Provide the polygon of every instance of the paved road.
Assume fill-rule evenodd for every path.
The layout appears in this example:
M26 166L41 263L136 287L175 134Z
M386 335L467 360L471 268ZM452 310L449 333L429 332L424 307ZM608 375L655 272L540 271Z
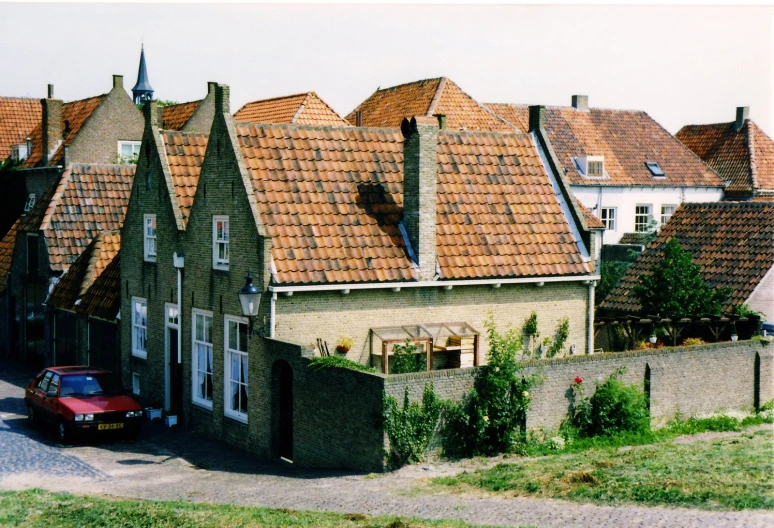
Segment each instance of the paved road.
M532 525L543 527L597 527L601 526L630 527L774 527L774 512L713 512L685 509L652 508L629 506L616 508L551 500L453 495L418 495L411 490L428 478L460 468L441 467L424 470L415 466L390 475L372 476L299 470L286 466L263 462L227 445L200 437L181 429L167 429L156 423L147 428L138 442L115 441L64 447L56 444L51 435L28 427L24 419L22 388L32 374L0 359L0 489L24 489L35 487L56 491L158 500L182 500L289 508L299 510L323 510L381 515L385 514L436 519L458 519L473 523L509 526Z

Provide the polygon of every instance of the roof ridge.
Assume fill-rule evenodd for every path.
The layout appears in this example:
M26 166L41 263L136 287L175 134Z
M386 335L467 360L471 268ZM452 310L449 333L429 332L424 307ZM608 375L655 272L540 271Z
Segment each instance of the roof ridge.
M244 103L236 113L237 113L243 109L247 106L251 104L261 103L266 102L284 99L290 99L290 98L303 96L308 97L309 94L314 92L306 91L308 92L301 92L294 94L273 97L262 99L255 100Z
M476 104L480 108L486 113L488 114L497 121L501 122L517 130L521 130L516 126L502 118L488 108L461 88L458 84L445 77L441 79L447 80L463 94Z
M44 215L42 216L38 231L44 231L50 227L51 218L55 211L57 206L61 200L64 190L71 179L72 175L72 169L75 164L71 163L66 167L61 176L51 197L48 201Z
M354 130L377 131L387 131L393 133L399 132L399 128L389 127L367 127L347 126L343 125L339 126L327 125L300 124L292 123L270 123L247 121L239 121L235 123L235 127L246 126L279 127L318 130L343 130L347 131Z
M393 90L407 86L412 85L434 81L440 81L446 78L442 76L440 77L430 78L417 80L408 82L393 86L384 88L379 87L372 93L376 93L382 91L388 91Z
M174 135L196 137L204 136L209 137L209 132L185 131L180 130L164 129L159 129L161 134L165 134Z
M751 131L751 126L752 122L748 119L746 123L744 123L747 142L746 140L745 145L748 151L750 174L751 181L753 190L758 189L757 164L755 157L754 135Z
M101 95L97 95L88 97L82 99L74 100L63 102L63 105L69 105L82 102L93 100L99 98L103 98L107 97L108 94L99 94Z
M439 103L441 97L446 86L449 81L448 77L441 77L437 88L433 97L430 102L426 115L430 116L434 115L436 109Z
M24 96L0 96L0 100L12 100L12 99L28 101L39 101L43 98L30 97Z

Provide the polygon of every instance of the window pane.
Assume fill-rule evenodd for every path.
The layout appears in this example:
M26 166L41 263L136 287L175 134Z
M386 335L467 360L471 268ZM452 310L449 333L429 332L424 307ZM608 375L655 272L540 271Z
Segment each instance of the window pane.
M205 329L204 340L208 343L212 343L212 316L204 316L205 325Z
M239 350L243 352L247 352L247 341L248 343L247 334L247 325L243 323L239 323Z
M195 339L198 341L204 341L204 319L202 315L196 313L195 320Z
M229 320L228 323L228 347L232 350L238 350L238 345L237 322Z

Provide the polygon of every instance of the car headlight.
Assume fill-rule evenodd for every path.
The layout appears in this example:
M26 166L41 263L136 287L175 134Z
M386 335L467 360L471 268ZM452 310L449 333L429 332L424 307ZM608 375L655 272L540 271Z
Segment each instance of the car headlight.
M94 415L92 414L85 414L84 416L84 420L87 421L93 421L94 419Z
M138 410L136 411L129 411L126 413L126 417L129 418L140 417L143 415L143 411L142 410Z
M79 422L84 420L84 415L82 414L76 414L74 418L75 421Z

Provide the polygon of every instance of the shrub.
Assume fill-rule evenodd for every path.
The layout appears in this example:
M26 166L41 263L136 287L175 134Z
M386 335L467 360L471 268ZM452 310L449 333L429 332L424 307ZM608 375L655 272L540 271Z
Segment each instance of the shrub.
M689 346L706 344L706 343L703 339L699 338L696 338L690 337L683 340L682 345L683 346Z
M391 373L396 374L418 372L425 371L427 368L426 360L427 362L426 354L417 354L418 346L407 338L405 343L402 345L397 344L393 346L393 357L391 361Z
M563 348L566 341L569 336L569 319L565 318L560 323L556 333L554 341L551 344L547 353L547 357L552 357L559 353Z
M368 372L376 372L375 368L338 356L327 356L319 357L320 356L310 358L309 369L312 370L322 370L332 368L344 368Z
M619 378L624 369L619 369L614 373L603 383L597 386L596 391L590 399L585 396L582 380L572 385L575 401L570 423L580 437L609 436L624 432L640 433L650 430L650 418L644 393L637 386L624 384Z
M421 462L432 438L441 411L442 405L434 392L432 384L427 384L424 388L421 404L409 401L409 388L405 389L403 405L401 409L394 397L386 395L383 411L383 423L389 440L388 463L391 468L399 468L406 464Z

